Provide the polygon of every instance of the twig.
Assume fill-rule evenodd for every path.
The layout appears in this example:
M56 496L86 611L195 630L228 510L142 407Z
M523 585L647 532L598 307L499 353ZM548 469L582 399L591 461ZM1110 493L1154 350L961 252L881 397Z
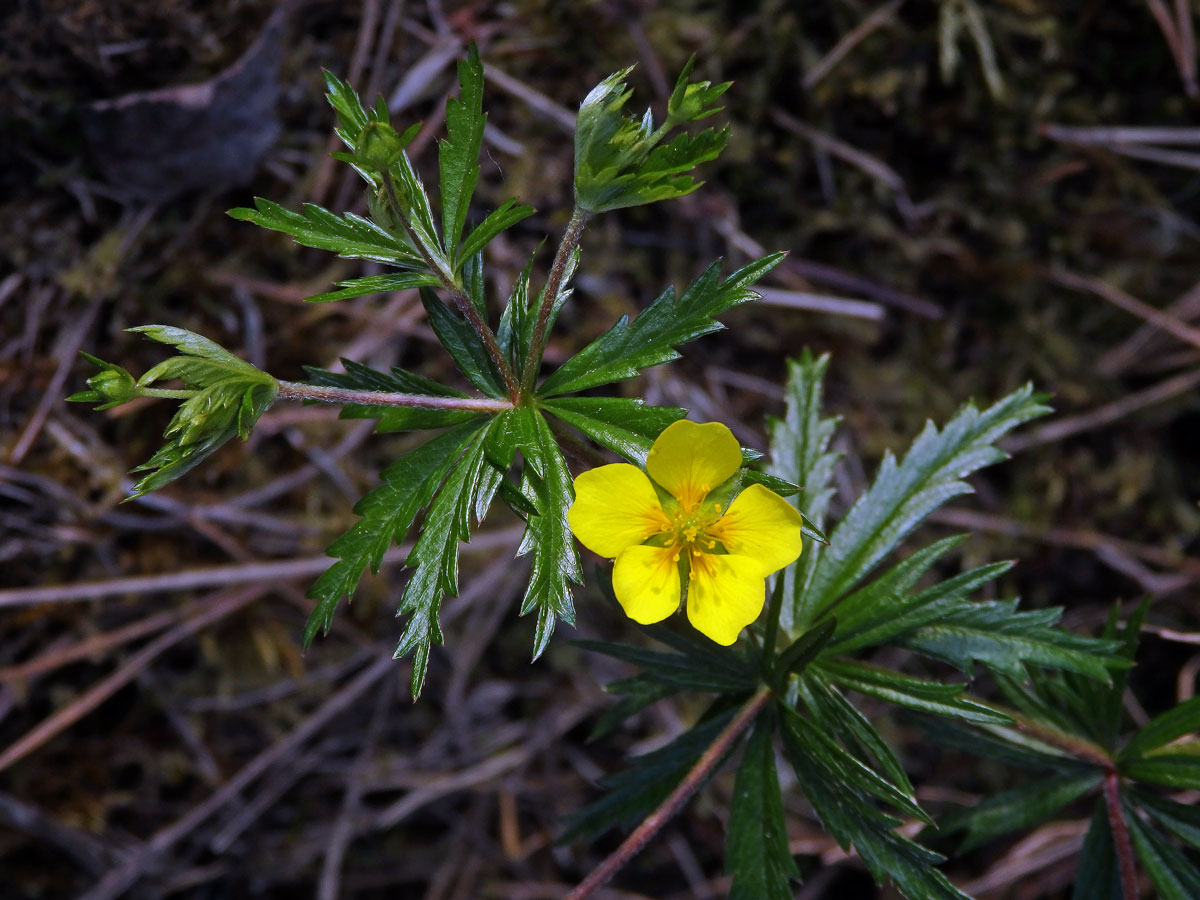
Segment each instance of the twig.
M648 842L676 813L705 780L740 736L755 719L772 696L770 689L764 685L750 699L704 752L674 791L627 837L625 841L567 896L564 900L583 900L610 880L616 872L645 847Z
M1194 347L1200 348L1200 329L1189 326L1173 316L1138 299L1098 278L1080 275L1061 269L1055 268L1048 271L1049 278L1056 283L1072 289L1091 293L1124 310L1142 319L1147 323L1169 333L1177 339Z
M182 610L162 612L114 630L90 636L60 649L49 650L27 661L0 669L0 682L27 678L53 670L77 660L99 655L113 648L161 630L205 606L209 605L209 601L200 601Z
M1119 774L1111 768L1104 776L1104 793L1107 813L1113 836L1114 847L1118 863L1124 900L1138 900L1139 896L1133 850L1127 823L1125 819L1121 801Z
M838 41L832 49L805 74L802 84L806 90L811 90L846 56L860 43L888 21L903 4L905 0L891 0L867 16L862 22Z
M1055 123L1046 123L1037 128L1038 134L1049 139L1071 144L1107 146L1120 144L1200 145L1200 128L1164 126L1068 126Z
M550 315L557 298L570 257L578 246L590 214L577 205L573 210L544 287L527 357L524 365L521 384L526 391L532 391L545 346L546 334Z
M784 308L836 315L879 322L885 318L885 309L878 304L866 301L785 289L758 287L756 291L764 304Z
M1200 384L1200 368L1171 377L1151 387L1128 395L1118 400L1082 414L1058 419L1024 434L1006 440L1001 444L1005 450L1015 453L1031 447L1064 439L1071 436L1108 425L1153 404L1160 403L1191 390Z
M569 134L573 134L576 124L576 116L568 109L544 94L536 90L491 64L485 64L485 75L489 82L524 102L529 108L556 123L561 129Z
M160 575L136 576L58 586L18 588L0 592L0 608L34 605L39 603L76 602L123 594L136 594L245 584L249 582L274 582L319 574L330 566L330 557L322 555L278 562L259 562L208 567ZM511 547L524 529L521 525L490 532L483 532L473 535L471 542L460 548L463 553L484 552L507 546ZM413 547L409 542L385 553L382 565L402 564Z
M514 405L508 401L479 398L442 397L425 395L357 390L325 386L317 386L280 380L278 397L284 399L342 404L358 404L376 406L390 406L442 410L455 410L484 413L497 413L511 409Z
M81 900L115 900L136 883L146 871L174 846L237 796L243 789L350 707L364 693L388 673L395 671L396 664L389 654L382 654L375 662L359 674L352 682L330 697L311 715L286 736L255 757L218 790L180 819L158 832L135 854L122 865L109 871L94 888L82 896Z
M169 648L195 633L211 625L256 600L270 589L269 585L258 584L230 594L159 637L130 657L126 663L63 708L48 717L0 753L0 771L6 769L38 748L93 710L136 677L154 659Z

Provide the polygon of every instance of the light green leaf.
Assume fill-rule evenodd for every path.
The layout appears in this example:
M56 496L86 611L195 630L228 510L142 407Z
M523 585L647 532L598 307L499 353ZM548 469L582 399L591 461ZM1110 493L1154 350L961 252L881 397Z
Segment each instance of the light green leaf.
M900 463L888 452L872 485L842 519L806 580L797 586L797 623L809 622L848 592L928 515L952 497L972 491L963 478L978 469L1008 458L994 443L1014 427L1049 411L1027 385L982 412L969 403L941 430L929 423Z
M678 358L677 346L723 327L713 318L728 309L756 298L751 286L779 263L785 255L774 254L748 264L721 282L719 262L710 266L682 296L677 298L670 287L631 323L625 317L582 350L546 379L538 393L544 397L575 392L636 376L640 371Z
M349 299L372 294L414 289L422 287L438 287L441 283L437 277L427 272L405 272L370 276L337 282L341 290L323 293L306 298L306 302L325 302Z
M484 394L494 399L507 399L508 394L488 352L478 335L464 318L452 311L428 289L422 289L420 295L431 326L442 345L450 354L464 375Z
M774 716L767 713L758 717L738 768L730 810L726 849L726 870L734 877L728 900L793 900L790 882L801 876L789 849L787 830L773 748Z
M458 265L478 253L494 238L508 228L525 219L537 211L531 206L519 203L511 198L491 213L469 233L459 249L457 257Z
M459 255L457 250L480 169L477 163L487 118L482 109L484 72L476 45L472 41L466 59L458 62L459 97L447 99L445 119L448 137L439 144L440 183L443 212L442 218L444 249L456 268L459 260L474 254L465 252Z
M255 198L255 209L239 208L229 210L228 215L236 219L253 222L261 227L289 234L301 245L335 252L346 259L366 259L419 271L428 271L428 266L407 237L401 233L395 233L370 220L352 213L341 217L316 204L304 204L302 213L290 211L275 203L262 198Z
M1156 717L1138 731L1120 753L1118 759L1122 761L1138 758L1183 736L1200 730L1200 697L1194 697L1175 706Z

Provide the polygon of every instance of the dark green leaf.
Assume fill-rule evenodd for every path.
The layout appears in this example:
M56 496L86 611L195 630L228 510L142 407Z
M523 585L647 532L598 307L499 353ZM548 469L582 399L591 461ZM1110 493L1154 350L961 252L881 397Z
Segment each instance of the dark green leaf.
M470 258L481 251L492 239L508 228L525 219L536 211L532 206L518 203L515 199L510 199L491 213L469 233L459 250L457 258L460 262Z
M473 253L458 255L457 250L471 199L480 170L477 163L487 116L482 111L482 98L484 74L477 47L472 41L466 59L458 62L459 97L447 100L445 113L447 137L439 146L440 182L443 211L442 221L445 251L457 268L458 259L470 257Z
M645 677L672 685L675 689L728 694L753 690L757 685L756 674L746 666L741 658L732 653L723 653L715 664L711 655L695 658L683 653L667 653L624 644L584 640L575 642L578 646L638 665L646 670Z
M621 699L612 707L604 712L592 727L588 740L592 741L612 733L629 718L659 700L677 693L681 690L678 686L655 678L649 675L643 675L608 683L604 688L606 692L621 695Z
M762 713L758 718L738 768L730 810L726 849L726 870L734 877L728 900L793 900L790 881L800 879L800 873L790 852L773 746L774 716Z
M529 290L531 270L538 251L535 249L514 282L500 319L496 335L499 346L516 370L522 365L529 346L525 342L528 330L526 324L531 317Z
M600 444L639 466L644 466L646 457L655 438L670 424L684 417L686 411L681 408L650 406L640 399L605 397L596 398L566 397L545 401L543 408Z
M1196 849L1200 850L1200 807L1193 805L1187 805L1141 790L1135 790L1131 792L1131 798L1138 808L1146 812L1161 826Z
M1078 761L1061 750L1036 740L1012 728L992 726L985 731L969 730L951 721L941 721L936 724L928 723L924 725L928 738L939 743L986 759L990 759L1033 771L1078 771L1089 766Z
M888 452L871 487L858 500L831 534L830 546L821 553L806 580L796 586L798 602L797 622L808 622L847 593L935 509L953 497L972 490L963 478L978 469L1008 457L994 443L1018 424L1049 412L1028 386L1009 395L984 412L969 403L941 430L929 423L900 463Z
M1200 895L1200 870L1152 828L1143 823L1129 805L1124 805L1125 817L1138 858L1154 885L1160 900L1196 900Z
M441 343L451 355L462 372L481 392L494 399L506 399L508 395L484 344L467 321L452 311L427 289L423 289L420 293L430 324Z
M973 660L982 662L1001 673L1015 679L1023 678L1025 665L1030 664L1074 671L1107 684L1109 667L1120 664L1120 660L1110 655L1115 647L1114 643L1070 634L1052 627L1061 614L1061 608L1017 612L1017 600L976 603L945 617L936 624L926 625L904 636L898 643L917 652L945 660L967 673L971 673Z
M368 219L348 212L344 218L314 204L304 204L303 213L293 212L262 198L255 198L255 209L239 208L230 210L227 214L236 219L253 222L261 227L290 234L301 245L335 252L345 258L371 260L426 272L428 267L406 236L395 234Z
M396 659L413 652L411 684L414 701L419 696L425 677L430 649L433 643L442 643L442 633L437 619L443 595L457 596L459 542L469 540L472 515L487 463L483 449L487 430L481 428L468 440L457 460L451 458L451 469L425 516L418 538L406 562L414 570L401 598L397 615L407 615L408 619L395 653Z
M1123 761L1145 756L1150 751L1154 750L1183 736L1200 730L1200 697L1193 697L1159 715L1138 731L1120 753L1118 759Z
M845 688L921 712L979 724L1006 724L1011 721L1008 717L976 702L961 697L962 686L920 679L861 663L843 662L825 659L818 664L821 671L829 680Z
M801 697L818 727L839 740L858 755L872 757L890 780L909 796L915 796L915 791L899 760L891 748L870 723L816 668L805 671L795 682Z
M785 255L774 254L748 264L721 282L719 262L710 266L682 296L678 298L670 287L631 323L624 317L548 377L540 389L541 396L571 393L636 376L640 371L678 358L677 346L721 328L715 317L728 309L756 298L751 286L779 263Z
M1119 870L1110 826L1103 803L1099 803L1091 820L1076 867L1076 878L1071 900L1127 900L1123 895Z
M743 473L743 485L760 484L775 493L783 497L796 496L800 490L798 485L764 471L753 469L746 469ZM802 515L805 525L803 533L823 543L827 543L827 539L807 518Z
M388 547L402 539L417 515L430 501L451 468L483 424L473 422L438 436L392 463L382 472L382 484L363 497L355 506L355 512L363 518L330 546L327 553L338 560L318 578L307 594L318 603L305 628L304 645L308 646L318 632L327 632L340 599L352 595L365 569L377 570Z
M827 750L827 743L820 740L819 733L792 710L784 709L783 715L784 726L782 730L784 750L798 777L798 783L826 827L844 849L855 848L878 883L889 877L900 891L911 900L970 900L933 867L944 859L940 855L905 838L893 829L900 823L895 817L884 814L877 808L870 793L864 793L856 783L850 782Z
M1125 761L1120 765L1121 773L1127 778L1177 789L1200 790L1200 754L1162 753Z
M830 648L829 653L845 654L866 647L893 641L928 624L939 621L946 616L969 607L968 595L1012 568L1013 562L1005 561L977 568L941 582L925 590L901 598L878 615L860 622L854 627L846 628L844 622Z
M780 654L772 669L775 678L782 683L788 676L802 672L806 666L819 656L837 629L837 619L830 617L805 632Z
M523 474L525 493L541 514L529 517L518 555L533 554L530 581L521 605L521 615L536 611L538 617L534 645L534 658L539 657L547 645L557 618L573 625L575 615L571 595L571 585L582 583L582 574L573 536L567 521L567 512L573 499L573 488L569 471L548 425L540 413L533 413L537 443L544 462L545 477L538 477L528 465Z
M1040 824L1050 819L1057 811L1095 788L1102 781L1103 773L1095 771L1055 775L1031 781L1019 787L981 800L975 807L940 817L939 828L945 833L961 830L967 830L959 851L965 853L1000 835Z

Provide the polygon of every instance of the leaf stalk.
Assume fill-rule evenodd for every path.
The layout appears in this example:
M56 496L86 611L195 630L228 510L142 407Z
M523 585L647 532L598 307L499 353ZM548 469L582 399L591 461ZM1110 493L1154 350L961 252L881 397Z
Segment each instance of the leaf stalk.
M549 318L572 254L578 246L590 215L588 211L576 204L573 210L561 242L557 250L547 281L543 290L532 337L523 368L521 386L526 393L532 392L546 343Z
M453 410L493 414L512 409L514 404L506 401L476 398L443 397L415 394L367 391L280 381L278 398L339 404L345 405L356 404L375 406L395 406L442 410Z
M385 170L381 173L384 188L390 204L412 242L433 274L439 279L450 296L454 307L465 317L482 341L499 373L514 404L518 402L520 393L515 374L504 355L493 332L464 291L455 281L451 274L442 267L422 241L399 202L390 173Z

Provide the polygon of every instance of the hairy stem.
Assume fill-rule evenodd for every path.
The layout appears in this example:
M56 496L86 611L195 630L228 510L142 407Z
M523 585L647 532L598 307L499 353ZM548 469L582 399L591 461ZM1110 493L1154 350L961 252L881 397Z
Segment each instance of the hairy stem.
M368 391L309 385L293 382L279 381L278 397L283 399L313 401L346 405L357 404L376 406L394 406L444 410L455 410L484 413L497 413L513 408L513 404L507 401L476 398L440 397L414 394Z
M545 346L549 319L571 255L578 246L590 213L577 205L573 210L562 240L556 253L543 293L522 374L521 384L526 392L532 392Z
M520 394L515 374L500 348L496 337L464 291L455 282L451 274L443 269L423 242L410 221L398 199L390 174L386 170L382 174L384 188L390 203L414 246L421 255L432 273L437 277L450 296L454 307L466 318L481 340L501 377L514 404L518 401Z
M1107 813L1113 837L1115 852L1117 857L1124 900L1138 900L1139 896L1132 844L1120 797L1119 774L1111 769L1105 774L1104 785L1104 793Z
M564 900L583 900L605 884L618 870L643 849L648 842L679 810L704 781L733 744L755 719L772 696L770 689L763 685L750 699L704 752L674 791L627 837L625 841L567 896Z

